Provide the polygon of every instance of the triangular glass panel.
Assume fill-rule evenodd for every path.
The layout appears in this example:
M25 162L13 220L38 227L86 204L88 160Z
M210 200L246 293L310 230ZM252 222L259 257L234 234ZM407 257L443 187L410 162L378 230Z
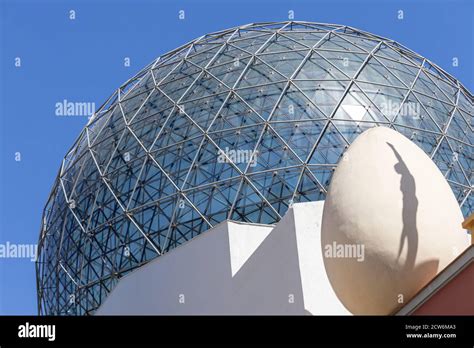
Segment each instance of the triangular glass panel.
M139 211L134 213L134 218L140 227L149 234L149 238L153 241L155 245L159 246L159 250L163 251L168 242L167 235L172 218L176 205L180 202L178 197L176 194L174 197L162 199L147 207Z
M467 187L469 187L469 183L462 170L460 166L458 161L452 161L452 162L448 171L445 176L446 180L448 180L448 182L451 182L458 183Z
M128 130L126 130L123 137L120 140L114 152L110 161L107 165L105 173L111 173L116 170L131 163L137 159L141 158L145 155L145 151L143 147L132 133Z
M238 88L243 88L251 86L257 86L272 83L284 81L285 77L281 74L275 70L270 67L261 60L259 58L255 58L251 63L238 85Z
M205 187L190 191L186 191L186 195L188 198L201 213L213 226L227 219L231 208L237 193L242 178L235 179L223 182L219 182Z
M160 92L158 90L154 90L149 96L146 101L144 101L140 108L137 112L127 114L124 108L124 103L122 104L122 108L124 111L128 122L134 123L147 118L151 115L171 108L174 104L165 96Z
M210 74L206 72L201 75L186 92L186 94L179 99L179 104L184 104L188 101L193 100L200 98L212 96L214 97L228 91L229 89L222 82L218 80Z
M129 126L130 128L146 149L148 149L152 146L156 139L160 131L165 123L167 118L173 110L172 108L168 108L159 112L147 115L147 118L135 121Z
M235 39L230 41L231 45L241 49L251 54L255 53L259 50L261 51L268 40L272 35L271 33L267 33L263 34L258 32L254 32L249 34L247 33L241 35L245 37L244 39L237 37L236 35Z
M162 149L152 153L152 155L174 183L177 187L182 187L189 170L199 148L202 138L199 137Z
M453 103L453 101L449 100L441 90L434 84L423 70L419 74L417 79L413 87L414 91L424 94L433 98L438 99L446 103Z
M129 209L133 209L147 204L147 203L156 201L173 194L176 192L176 188L154 162L153 160L148 157L141 172L140 178L137 184L133 195L130 195L130 200L127 205Z
M91 145L92 146L99 142L104 142L112 136L118 140L120 134L119 133L120 130L125 128L125 124L123 115L120 107L117 105L111 110L111 114L107 117L105 122L99 132L96 132L97 135L93 138L90 139ZM101 116L106 118L106 115Z
M168 251L191 239L212 227L204 221L198 211L182 196L175 210L175 216L168 232L168 243L164 251Z
M201 146L194 163L191 168L184 188L194 187L203 185L207 183L220 181L234 177L240 176L242 174L236 168L240 163L244 163L251 160L251 156L239 149L218 149L213 143L206 139Z
M356 84L352 86L342 101L339 107L335 113L332 119L353 121L357 124L361 122L390 122L386 117L382 115L381 111ZM380 97L380 89L373 91L371 97L378 102L381 102Z
M327 33L325 32L320 32L312 31L314 32L306 31L287 31L282 35L289 38L301 43L301 44L311 48L318 44L321 40Z
M159 64L153 69L152 70L154 78L155 83L158 84L162 83L168 75L170 75L174 70L178 69L178 65L182 63L178 61L174 61L176 62L172 62Z
M419 68L411 65L405 64L398 62L382 57L376 55L377 60L381 63L404 84L405 87L408 88L412 85L415 80L419 70Z
M301 165L302 163L293 153L289 147L283 143L283 142L275 132L268 128L267 128L264 133L258 146L256 153L253 154L252 160L249 164L248 172L255 172L277 168L282 168L284 167Z
M225 64L233 63L238 60L248 60L249 57L251 57L251 54L231 44L227 44L220 52L214 61L209 65L208 69L211 69L217 66L221 66Z
M332 166L320 166L310 165L309 164L308 169L324 188L326 191L330 188L329 187L336 165Z
M222 44L208 44L204 45L200 45L203 47L200 49L195 44L186 58L186 60L191 62L203 68L209 65L212 59L222 51Z
M451 163L456 160L456 156L451 148L448 143L447 138L443 138L436 151L436 152L432 158L433 162L435 162L438 167L443 175L447 175L446 174L450 168Z
M237 94L232 93L213 122L209 130L210 132L219 131L241 127L249 126L263 123L265 121L259 116L245 103L239 98Z
M329 50L350 51L360 53L365 53L362 49L354 45L349 41L344 39L344 36L337 34L331 33L319 47L318 49Z
M109 171L105 179L112 190L115 196L120 202L123 207L126 207L133 191L142 169L144 160L143 158L128 161L124 161L124 164L118 167L112 171Z
M87 226L88 230L94 229L97 226L101 225L105 223L114 217L121 214L123 211L115 198L112 193L106 185L100 185L96 195L94 207L90 216L89 221Z
M191 118L197 124L204 130L207 130L211 123L215 118L217 113L220 109L227 97L227 93L221 93L221 94L209 97L202 98L193 100L192 101L184 102L180 105Z
M365 131L376 126L376 123L364 122L358 122L338 120L333 120L332 123L349 143L350 144L361 134Z
M313 81L295 81L295 83L311 101L315 105L329 118L343 96L347 85L349 84L349 81L338 82L334 81L321 81L317 82Z
M244 100L264 119L268 119L278 100L283 92L284 88L284 83L276 83L267 85L244 88L236 90L236 92L240 98Z
M226 131L221 131L208 134L222 151L227 152L233 151L234 154L238 151L243 154L244 158L248 158L253 154L259 138L263 130L263 125L256 126L247 126L244 128ZM234 164L242 171L244 171L248 163L245 161L238 161Z
M121 87L120 92L120 100L123 101L133 100L135 96L143 94L148 94L155 86L152 74L148 69L142 76L138 76L131 81L128 85Z
M309 162L311 164L337 164L343 153L346 149L348 145L347 142L333 125L329 124L325 131L316 148Z
M393 121L395 124L405 126L417 128L421 130L426 130L434 132L441 132L441 130L425 110L411 92L410 94L402 105L397 105L397 107L392 110L392 115L397 115Z
M239 191L235 205L230 219L240 221L258 223L271 224L277 222L280 218L274 209L263 200L262 197L248 182L244 181Z
M343 73L349 78L354 78L356 74L364 62L368 54L362 53L347 52L325 51L320 50L318 53L328 60L334 67Z
M250 61L250 58L239 58L232 61L220 64L207 69L207 71L228 87L233 88L237 81L240 81L241 75L244 70L247 66Z
M397 87L402 87L406 89L405 85L393 74L390 69L388 69L380 63L377 57L371 57L357 77L357 81L368 82L368 83L386 85Z
M261 54L257 57L270 66L274 70L278 72L288 78L291 78L298 68L303 61L309 50L305 50L303 51L294 51L286 52L283 54L278 55L272 54Z
M370 115L372 115L375 121L385 122L393 119L402 108L401 113L405 112L404 109L407 109L407 114L418 112L416 115L418 115L419 103L411 104L402 104L406 94L409 92L405 89L381 85L374 85L369 83L357 82L357 85L363 93L370 101L370 106L369 110L374 112ZM382 117L378 117L379 113Z
M303 162L306 160L311 150L320 136L323 129L327 121L310 121L288 122L282 122L272 123L271 126L298 156Z
M324 58L319 54L314 51L308 60L307 60L296 75L295 78L297 80L345 80L351 78L346 75L337 69Z
M98 116L92 121L92 123L87 126L86 126L89 139L89 140L92 145L107 124L112 116L112 115L116 108L118 108L118 105L114 105L113 108ZM120 110L119 109L119 114L121 118L122 116Z
M311 119L324 119L328 117L314 104L310 100L301 90L291 84L282 97L271 118L271 122L282 121L289 121Z
M202 69L191 64L192 63L183 62L180 67L175 70L161 82L158 86L159 90L165 94L169 98L174 102L178 102L179 100L186 91L193 83L199 75Z
M458 104L457 104L461 109L464 112L470 115L471 123L471 129L474 125L474 124L472 120L474 120L474 104L472 96L470 97L466 96L469 95L465 91L461 89L459 92L458 100Z
M394 125L394 129L409 139L417 145L429 156L433 152L441 138L441 134L437 133L425 132L421 130L418 130L397 125Z
M400 53L400 49L396 47L391 46L385 43L383 43L380 47L375 53L375 55L381 57L385 59L387 59L387 58L405 65L413 66L416 70L418 63L417 65L418 62L408 58L408 56Z
M379 41L370 39L365 36L358 34L360 33L354 33L348 32L346 33L338 33L337 35L343 38L352 43L352 45L356 46L358 50L363 51L369 52L373 51L375 47L379 44Z
M297 50L306 49L306 47L298 42L291 39L282 35L277 34L265 47L261 52L263 53L278 52L285 52Z
M472 143L473 140L468 139L472 137L472 131L468 124L462 115L459 110L455 110L450 122L447 130L447 134L452 137L464 142L468 143Z
M287 210L297 186L301 171L300 167L296 168L281 169L250 175L248 178L262 194L267 200L277 211L282 217Z
M324 192L321 187L317 182L317 181L308 169L303 169L303 173L301 177L293 199L295 203L303 202L324 200L325 198Z
M465 176L468 182L466 184L468 187L472 180L474 173L474 147L460 142L450 138L447 138L448 142L453 150L453 162L457 162L462 168Z
M454 107L453 105L447 104L442 102L437 99L431 98L424 95L416 92L412 92L415 97L420 101L432 118L436 123L441 130L445 128L450 117L453 111Z
M182 105L181 108L174 110L164 126L154 144L152 149L155 150L189 140L203 135L203 130L193 123L185 113L185 109Z

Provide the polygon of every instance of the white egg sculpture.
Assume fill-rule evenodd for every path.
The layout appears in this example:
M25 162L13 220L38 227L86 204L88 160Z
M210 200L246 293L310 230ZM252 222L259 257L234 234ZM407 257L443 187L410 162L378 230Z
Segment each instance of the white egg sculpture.
M385 127L374 127L362 133L347 150L334 172L324 207L321 236L325 267L333 289L346 308L354 314L390 314L402 306L433 278L469 245L468 234L461 227L463 216L451 189L444 177L434 163L418 146L396 131Z

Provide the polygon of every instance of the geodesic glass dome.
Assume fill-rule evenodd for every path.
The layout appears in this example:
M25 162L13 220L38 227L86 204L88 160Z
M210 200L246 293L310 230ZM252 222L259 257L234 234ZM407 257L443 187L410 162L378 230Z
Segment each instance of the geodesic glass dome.
M390 127L410 138L432 158L448 181L465 215L473 210L473 96L458 81L431 62L396 42L346 26L299 22L284 22L246 25L203 36L160 57L123 85L93 116L65 157L45 208L40 236L37 270L39 314L75 315L92 314L122 276L198 235L226 219L268 224L277 222L285 213L291 203L324 199L334 168L351 142L366 129L379 125Z

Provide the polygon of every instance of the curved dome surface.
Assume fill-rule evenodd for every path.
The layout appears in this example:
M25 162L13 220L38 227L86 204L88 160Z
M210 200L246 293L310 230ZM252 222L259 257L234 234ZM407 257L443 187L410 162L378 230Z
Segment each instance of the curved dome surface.
M431 62L394 41L346 26L303 22L251 24L205 35L160 57L119 88L93 116L65 157L45 208L40 235L37 269L39 314L74 315L91 314L102 302L121 276L189 240L225 219L273 224L283 216L291 202L324 200L334 168L349 145L364 130L379 125L392 128L409 138L431 157L448 181L464 214L473 210L474 198L471 193L473 157L473 96L458 81Z

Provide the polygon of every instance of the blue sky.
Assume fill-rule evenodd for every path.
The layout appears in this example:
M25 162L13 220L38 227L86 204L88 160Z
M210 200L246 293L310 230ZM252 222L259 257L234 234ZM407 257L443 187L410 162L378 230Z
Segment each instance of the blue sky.
M98 108L117 87L158 56L203 34L251 22L287 20L289 10L294 10L296 20L345 24L396 40L431 60L456 77L470 90L474 90L474 2L469 0L435 1L356 1L274 0L206 1L202 0L148 1L141 0L113 1L22 1L0 0L0 243L37 244L42 211L62 159L87 121L86 117L59 117L55 115L55 103L65 100L76 102L94 102ZM37 314L35 264L28 259L0 258L0 314ZM178 20L178 10L185 10L185 20ZM69 20L69 10L76 11L76 20ZM397 19L397 10L404 10L404 20ZM124 67L124 57L130 57L131 67ZM453 56L459 59L459 67L452 67ZM21 67L14 66L16 57L21 58ZM15 161L15 152L21 152L21 161Z

